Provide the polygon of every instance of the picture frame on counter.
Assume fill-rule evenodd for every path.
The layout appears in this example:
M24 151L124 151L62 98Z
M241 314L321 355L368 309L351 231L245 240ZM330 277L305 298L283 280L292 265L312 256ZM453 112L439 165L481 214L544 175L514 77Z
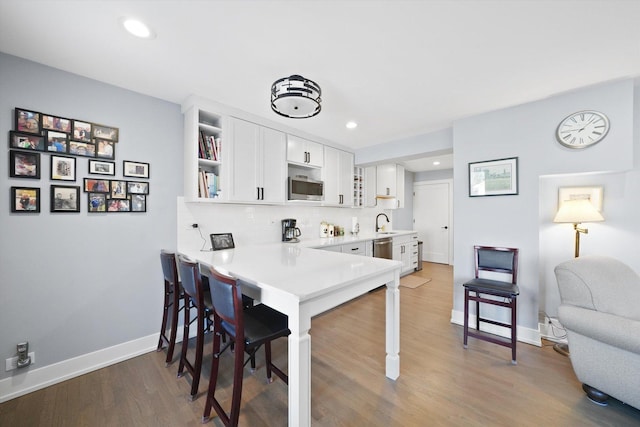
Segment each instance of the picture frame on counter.
M76 181L76 158L72 157L55 155L52 154L50 157L50 180L69 181Z
M80 186L52 185L50 187L50 212L80 212Z
M210 237L213 251L236 248L233 239L232 233L214 233L209 235Z
M70 119L60 117L46 114L42 114L41 118L42 126L43 130L50 130L62 132L70 134L72 130L72 120Z
M123 176L128 177L149 178L150 174L149 172L150 167L149 163L139 162L135 161L131 161L123 160Z
M40 213L40 188L32 187L23 187L15 186L10 188L11 194L11 213Z
M9 149L17 149L35 151L46 151L44 136L32 134L22 132L14 131L10 131L9 144Z
M41 123L41 113L34 111L21 108L15 108L15 123L14 130L21 132L36 134L40 135L42 130Z
M13 178L40 179L40 153L38 153L25 151L9 150L10 171L9 176Z
M518 157L508 158L477 162L472 162L468 164L469 192L469 197L499 196L506 195L518 195Z
M106 175L115 176L115 162L106 161L98 160L91 160L91 158L88 162L88 174Z
M103 193L88 193L88 212L92 213L101 212L106 212L107 200L107 194Z

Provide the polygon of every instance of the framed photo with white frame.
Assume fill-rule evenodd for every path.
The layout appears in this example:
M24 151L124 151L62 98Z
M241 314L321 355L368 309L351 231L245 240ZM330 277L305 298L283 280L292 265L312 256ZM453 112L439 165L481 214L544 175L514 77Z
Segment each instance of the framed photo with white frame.
M50 180L72 181L76 181L76 158L74 157L51 155L50 158Z
M594 207L600 212L602 211L603 203L603 186L583 186L579 187L560 187L558 191L558 210L564 201L583 199L589 200Z
M98 160L88 160L88 173L91 174L106 175L115 176L115 162L106 161Z
M123 176L128 177L146 178L148 179L150 175L149 171L150 167L149 163L131 161L123 160Z
M506 195L518 195L518 157L509 158L478 162L473 162L468 164L469 182L469 197L497 196Z

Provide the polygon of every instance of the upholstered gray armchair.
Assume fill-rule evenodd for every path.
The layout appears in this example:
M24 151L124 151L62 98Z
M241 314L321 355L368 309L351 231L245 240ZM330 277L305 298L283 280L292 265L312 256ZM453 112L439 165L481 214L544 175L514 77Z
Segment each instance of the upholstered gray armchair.
M561 296L561 305L558 312L560 321L567 330L571 362L576 375L583 384L583 388L590 399L599 404L606 404L607 397L611 396L640 410L640 277L628 266L614 259L601 256L585 256L562 263L555 268L555 272Z

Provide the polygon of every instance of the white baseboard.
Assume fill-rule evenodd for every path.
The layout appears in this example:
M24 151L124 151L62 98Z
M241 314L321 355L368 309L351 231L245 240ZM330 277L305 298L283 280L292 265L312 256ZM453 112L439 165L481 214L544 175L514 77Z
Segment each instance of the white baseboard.
M535 329L527 328L518 325L516 329L517 340L522 342L540 347L542 346L540 331ZM483 323L481 327L482 331L486 331L486 332L507 338L510 338L507 329L491 324ZM464 312L452 310L451 315L451 323L457 324L463 326L464 324ZM469 325L475 325L476 319L475 315L470 314L469 321Z
M156 351L159 335L157 333L144 337L69 359L39 368L34 369L30 368L24 372L17 373L11 377L0 380L0 403L4 402L75 377L106 367L151 351Z

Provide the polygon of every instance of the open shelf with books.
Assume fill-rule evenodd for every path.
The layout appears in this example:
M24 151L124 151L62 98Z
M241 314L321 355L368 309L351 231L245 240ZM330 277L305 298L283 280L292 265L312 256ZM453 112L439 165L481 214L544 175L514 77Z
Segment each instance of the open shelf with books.
M223 115L200 109L198 105L194 104L184 111L185 141L185 198L190 201L201 201L214 202L222 200L221 181L223 166Z

